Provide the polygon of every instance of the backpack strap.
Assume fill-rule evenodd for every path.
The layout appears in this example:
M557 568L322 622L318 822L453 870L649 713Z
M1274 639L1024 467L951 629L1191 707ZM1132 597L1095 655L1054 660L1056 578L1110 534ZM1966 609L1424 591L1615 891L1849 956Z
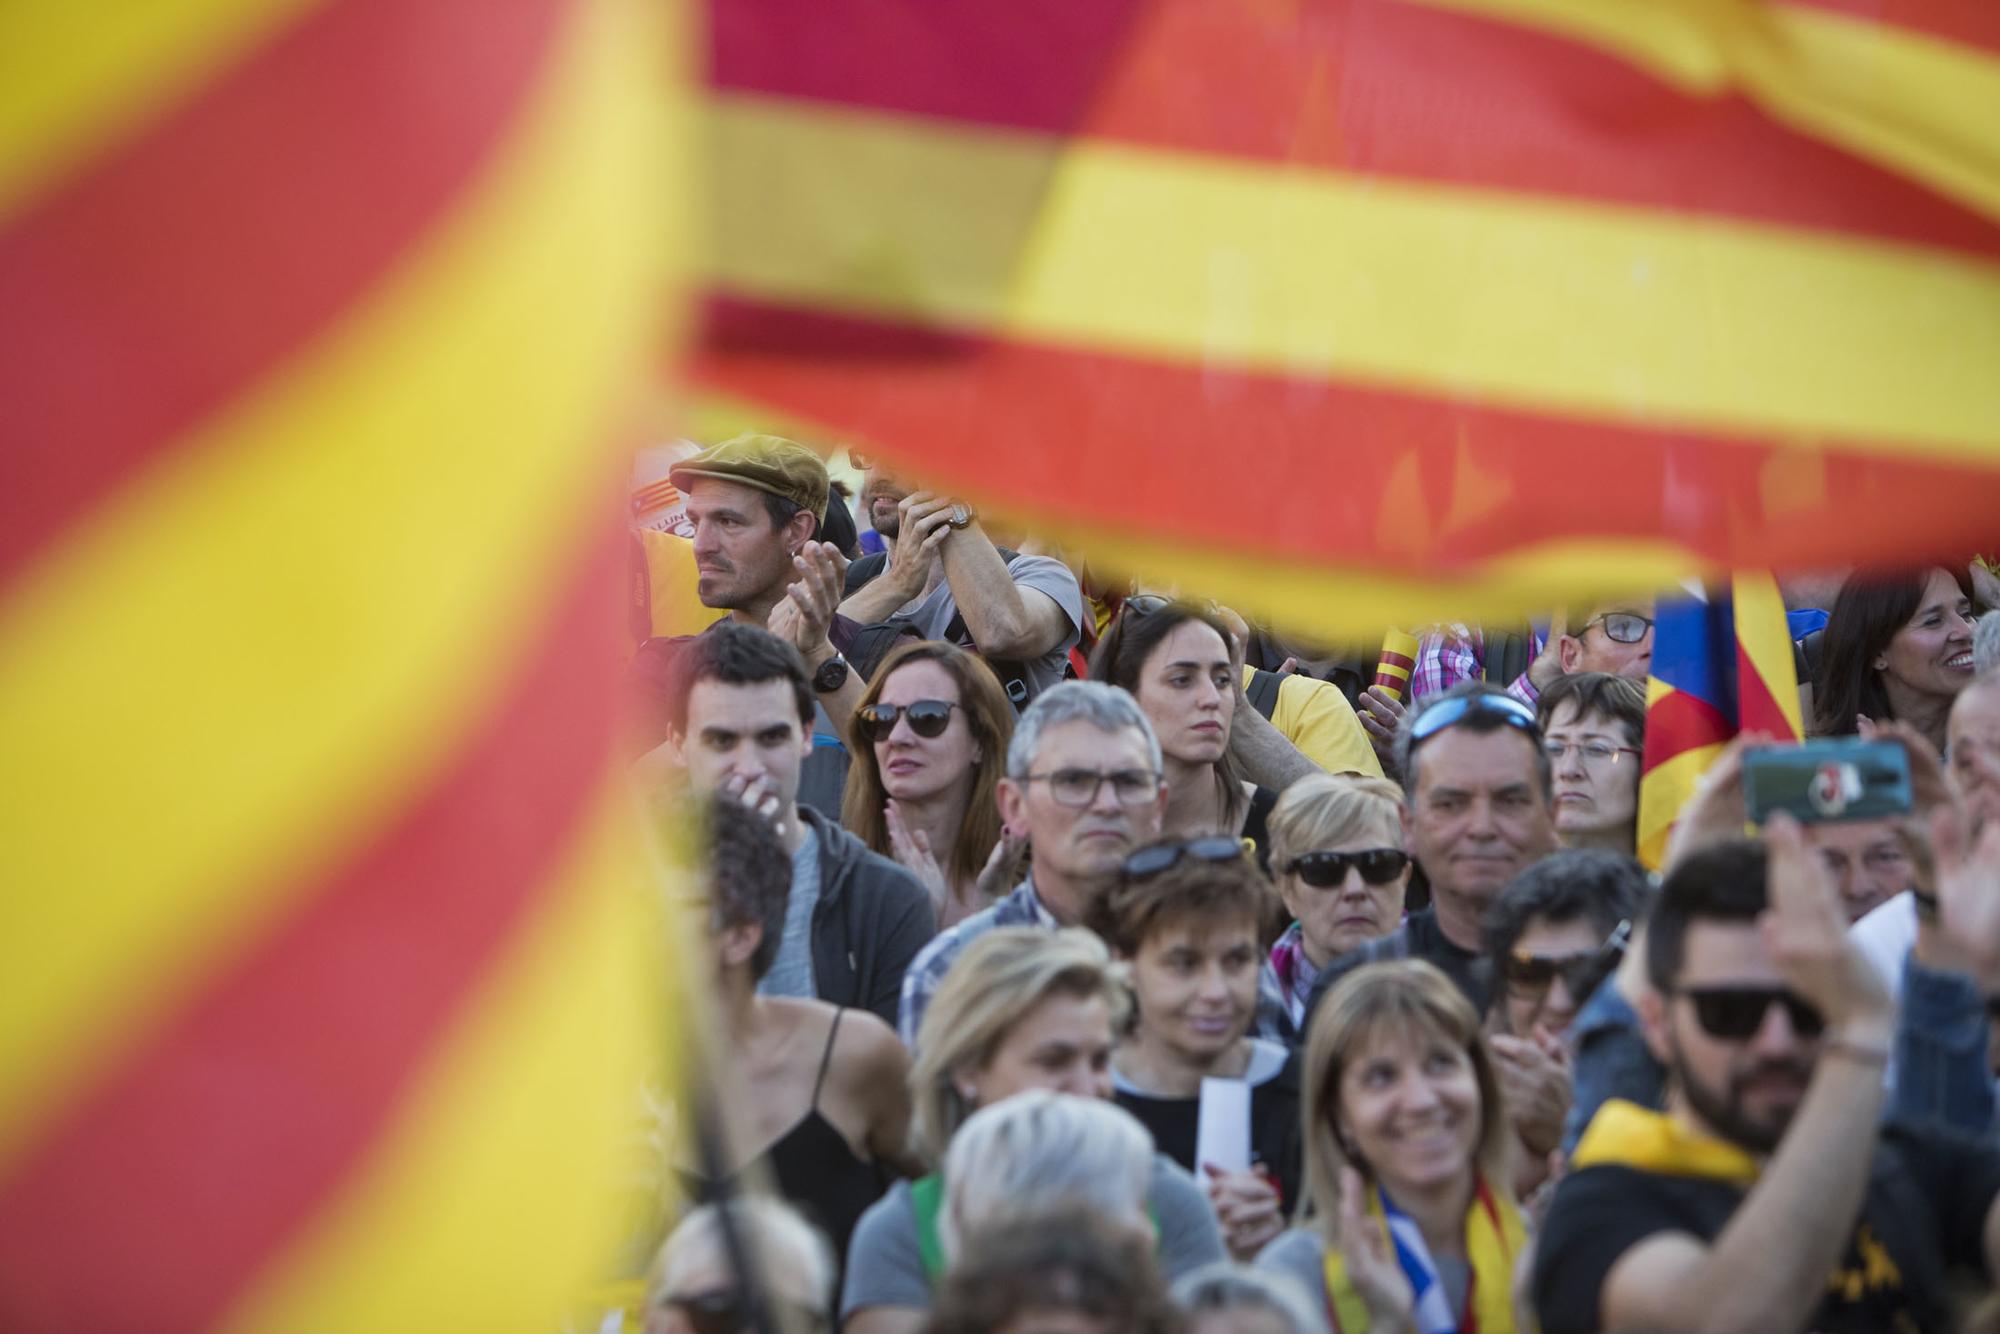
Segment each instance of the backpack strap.
M1254 670L1246 692L1248 700L1260 715L1268 721L1272 718L1284 678L1277 673L1259 668Z
M1511 685L1528 669L1531 660L1529 636L1515 631L1489 631L1484 632L1484 648L1482 674L1484 680L1503 689Z

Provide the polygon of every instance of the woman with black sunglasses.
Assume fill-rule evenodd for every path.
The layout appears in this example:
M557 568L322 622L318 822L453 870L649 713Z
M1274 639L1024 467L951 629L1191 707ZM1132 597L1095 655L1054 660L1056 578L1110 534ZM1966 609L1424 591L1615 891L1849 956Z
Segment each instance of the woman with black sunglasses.
M1296 1198L1301 1182L1300 1101L1296 1062L1283 1044L1249 1034L1259 1001L1259 926L1270 906L1271 886L1238 840L1225 834L1150 844L1132 853L1100 907L1099 931L1126 962L1136 1003L1133 1019L1112 1058L1115 1098L1147 1127L1160 1151L1197 1175L1208 1192L1232 1255L1246 1261L1282 1230L1284 1201ZM1231 1099L1247 1111L1231 1137L1219 1135L1222 1114L1215 1099ZM1204 1160L1204 1150L1225 1155L1222 1161ZM1204 1113L1217 1120L1203 1129Z
M1326 775L1303 778L1286 789L1270 816L1271 866L1276 886L1292 921L1270 950L1269 962L1293 1032L1303 1031L1306 1004L1320 969L1347 952L1393 932L1401 922L1411 869L1400 825L1401 788L1383 779Z
M980 879L1004 855L996 793L1016 715L996 677L983 661L947 642L923 641L901 646L884 659L847 727L852 760L842 810L842 824L873 851L894 858L917 876L929 892L942 930L989 905Z

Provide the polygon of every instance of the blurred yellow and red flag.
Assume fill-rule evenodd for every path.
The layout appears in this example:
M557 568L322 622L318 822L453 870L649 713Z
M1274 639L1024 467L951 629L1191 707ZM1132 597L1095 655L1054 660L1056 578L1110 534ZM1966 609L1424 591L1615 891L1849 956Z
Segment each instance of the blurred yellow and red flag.
M796 0L718 0L711 13L709 333L696 368L711 392L818 423L920 477L1161 578L1177 573L1245 609L1352 631L1582 600L1589 592L1738 569L1842 564L1989 541L2000 487L2000 9L1982 0L1103 0L889 0L857 8Z
M622 434L650 370L663 304L664 27L642 0L161 0L134 6L19 0L0 12L0 666L0 1329L548 1330L619 1224L606 1189L624 1163L648 1040L643 875L613 783L612 713L630 538L621 526Z

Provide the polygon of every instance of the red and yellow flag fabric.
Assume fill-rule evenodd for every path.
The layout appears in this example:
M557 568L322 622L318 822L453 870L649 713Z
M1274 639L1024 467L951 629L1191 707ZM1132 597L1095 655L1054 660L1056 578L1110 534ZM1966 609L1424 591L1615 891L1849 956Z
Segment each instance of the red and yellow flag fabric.
M547 1330L618 1224L605 1193L624 1153L645 1051L643 873L613 788L612 715L626 561L618 435L649 365L661 311L664 26L641 0L170 0L111 6L28 0L0 8L0 497L0 1250L0 1329L63 1330Z
M793 0L714 0L707 111L713 229L708 335L696 367L710 393L880 452L907 472L1107 559L1192 580L1243 609L1341 631L1522 610L1702 573L1871 561L1988 539L2000 483L2000 10L1982 0L1123 0L893 1L856 8Z
M1661 599L1656 606L1654 650L1647 690L1646 732L1637 821L1637 852L1646 866L1661 867L1674 824L1703 774L1729 740L1741 732L1762 732L1776 742L1801 740L1804 732L1792 641L1780 592L1769 574L1735 576L1726 594Z

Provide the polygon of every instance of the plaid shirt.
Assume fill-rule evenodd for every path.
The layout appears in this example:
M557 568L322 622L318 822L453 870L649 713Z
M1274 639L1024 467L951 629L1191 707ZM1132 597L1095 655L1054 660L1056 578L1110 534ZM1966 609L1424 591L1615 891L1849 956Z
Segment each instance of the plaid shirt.
M899 1034L910 1051L915 1052L917 1034L926 1008L957 957L975 939L996 927L1033 926L1054 930L1060 924L1036 896L1031 877L990 907L969 917L935 937L914 957L903 979L898 1019Z
M1483 632L1477 628L1454 623L1433 628L1420 637L1416 664L1411 675L1409 703L1413 705L1425 697L1442 692L1463 681L1482 679L1485 645ZM1539 692L1525 672L1506 687L1509 693L1531 705L1537 703ZM1530 638L1530 657L1538 656L1545 645L1545 634L1535 629Z

